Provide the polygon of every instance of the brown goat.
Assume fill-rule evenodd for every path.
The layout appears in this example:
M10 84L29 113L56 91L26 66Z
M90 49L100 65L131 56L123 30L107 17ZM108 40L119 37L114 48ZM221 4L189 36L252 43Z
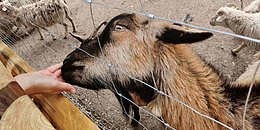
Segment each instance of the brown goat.
M130 99L140 105L147 105L151 112L157 116L161 116L168 124L177 129L182 130L202 130L206 129L213 130L226 129L221 125L216 123L196 113L190 109L175 101L168 97L161 94L144 84L136 80L137 79L144 81L160 91L185 103L203 114L211 117L235 129L242 129L242 116L244 104L249 85L248 84L236 85L223 79L213 67L194 54L187 44L204 40L212 36L212 33L192 29L188 29L166 22L160 22L140 17L134 14L122 14L113 18L99 35L100 46L97 38L84 40L79 36L73 36L82 42L80 47L68 55L64 62L62 69L62 75L65 81L85 88L97 90L100 89L109 89L115 92L115 90L126 92L126 95L131 95ZM255 85L249 102L246 120L246 129L260 129L260 91L259 84ZM102 51L100 50L101 45Z

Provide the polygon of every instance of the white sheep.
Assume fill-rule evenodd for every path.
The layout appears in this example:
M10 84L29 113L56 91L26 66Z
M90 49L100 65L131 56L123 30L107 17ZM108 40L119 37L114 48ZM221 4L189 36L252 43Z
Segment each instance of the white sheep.
M236 81L237 84L246 85L247 85L251 84L252 80L252 78L254 75L257 67L260 61L259 60L249 65L248 66L245 72L242 74L240 76ZM255 84L260 84L260 71L259 68L255 76Z
M217 11L216 16L213 17L210 23L213 26L222 26L228 28L234 32L234 33L245 36L257 39L260 39L260 13L255 13L253 14L247 13L243 11L237 10L236 8L230 7L222 7ZM242 40L242 44L239 47L232 50L232 53L235 55L243 48L247 46L249 44L254 44L255 46L254 42L249 41L247 45L245 42L245 40Z
M24 27L26 28L31 27L35 27L38 31L42 41L43 37L40 31L40 29L42 29L50 33L54 41L56 37L45 28L48 27L52 26L57 23L62 24L65 28L65 37L63 38L67 38L68 32L68 26L64 21L64 17L66 17L71 23L73 28L73 32L76 32L75 26L72 19L69 15L69 10L67 4L63 1L65 0L42 0L32 4L22 5L22 6L17 8L17 7L10 5L12 4L2 2L1 4L0 2L0 15L3 16L7 17L11 19L15 22L18 27Z
M260 0L256 0L251 3L246 7L245 7L244 11L248 13L256 13L260 11Z
M0 2L9 3L14 6L19 7L26 4L30 4L36 2L37 1L41 1L39 0L0 0Z
M22 30L21 29L16 27L12 22L13 21L11 21L7 19L5 19L1 17L0 20L0 40L4 41L4 39L8 39L8 38L12 37L16 39L19 39L26 35L26 33ZM27 28L26 31L27 32L29 33L30 32L34 29L32 28Z

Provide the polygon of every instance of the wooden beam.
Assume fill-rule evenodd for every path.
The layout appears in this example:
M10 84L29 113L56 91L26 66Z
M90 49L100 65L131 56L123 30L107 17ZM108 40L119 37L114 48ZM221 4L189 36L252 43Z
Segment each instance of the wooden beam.
M18 83L13 81L8 84L7 84L5 88L0 89L0 120L2 116L5 111L15 100L21 96L26 95L25 93L18 84Z
M31 99L24 91L17 82L16 82L11 74L11 71L6 69L6 68L0 60L0 120L0 130L15 130L13 129L29 130L42 129L51 130L55 129L49 121L38 108L31 100Z
M20 97L11 104L6 111L3 116L0 123L0 129L3 130L55 130L55 129L49 121L42 113L38 108L32 101L28 95L25 95Z
M23 95L26 95L24 91L23 90L14 79L10 72L11 71L8 71L2 63L1 61L0 64L0 119L6 109L18 98Z
M77 108L65 97L63 95L59 94L60 95L36 95L32 96L35 102L39 107L45 115L51 122L54 126L55 128L63 130L98 130L99 128ZM19 74L24 73L33 72L34 70L31 66L22 59L9 48L2 42L0 40L0 60L4 63L6 67L12 71L12 75L15 76Z

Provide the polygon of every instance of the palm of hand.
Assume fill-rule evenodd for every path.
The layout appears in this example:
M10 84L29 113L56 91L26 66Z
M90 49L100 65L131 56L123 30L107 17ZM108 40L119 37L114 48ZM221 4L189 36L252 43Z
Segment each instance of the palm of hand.
M62 78L61 75L61 69L62 64L56 64L44 70L41 70L36 72L19 75L16 78L17 81L21 86L27 93L28 94L32 94L47 93L51 94L52 93L59 93L63 91L72 92L70 93L75 93L75 88L71 85L67 83L64 83Z

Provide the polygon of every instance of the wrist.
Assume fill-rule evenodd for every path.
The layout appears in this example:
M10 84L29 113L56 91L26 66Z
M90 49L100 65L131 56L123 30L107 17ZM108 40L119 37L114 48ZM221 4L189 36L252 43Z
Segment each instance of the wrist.
M30 87L28 81L26 74L19 74L21 75L16 75L18 76L14 77L16 81L21 87L22 89L23 87L23 89L27 94L27 92Z

